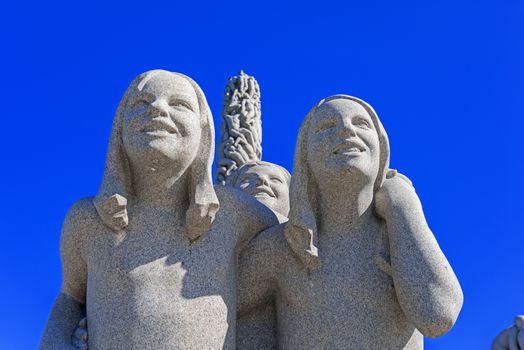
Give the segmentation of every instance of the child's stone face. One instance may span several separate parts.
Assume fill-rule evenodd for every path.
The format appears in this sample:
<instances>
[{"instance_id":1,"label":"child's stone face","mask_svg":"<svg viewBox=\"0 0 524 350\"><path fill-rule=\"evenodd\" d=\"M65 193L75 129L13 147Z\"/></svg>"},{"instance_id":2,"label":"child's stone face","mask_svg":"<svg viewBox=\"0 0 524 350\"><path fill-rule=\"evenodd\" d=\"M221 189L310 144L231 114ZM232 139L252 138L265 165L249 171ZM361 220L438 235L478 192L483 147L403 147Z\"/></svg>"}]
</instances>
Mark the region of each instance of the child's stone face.
<instances>
[{"instance_id":1,"label":"child's stone face","mask_svg":"<svg viewBox=\"0 0 524 350\"><path fill-rule=\"evenodd\" d=\"M287 176L276 166L262 164L253 166L242 172L237 182L237 187L250 194L258 200L273 210L287 217L289 210L289 185Z\"/></svg>"}]
</instances>

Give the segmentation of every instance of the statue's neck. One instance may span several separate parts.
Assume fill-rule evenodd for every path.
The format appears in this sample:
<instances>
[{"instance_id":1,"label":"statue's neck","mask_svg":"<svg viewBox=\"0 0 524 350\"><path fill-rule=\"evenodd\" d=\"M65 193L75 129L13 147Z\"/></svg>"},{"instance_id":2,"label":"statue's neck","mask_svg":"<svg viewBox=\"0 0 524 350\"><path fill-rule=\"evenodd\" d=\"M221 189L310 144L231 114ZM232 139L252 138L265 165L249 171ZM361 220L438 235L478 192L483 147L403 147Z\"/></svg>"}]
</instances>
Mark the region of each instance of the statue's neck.
<instances>
[{"instance_id":1,"label":"statue's neck","mask_svg":"<svg viewBox=\"0 0 524 350\"><path fill-rule=\"evenodd\" d=\"M318 201L320 218L319 223L319 236L326 235L346 233L358 230L376 220L374 214L373 201L374 197L373 188L373 183L363 185L355 184L349 184L336 186L328 186L319 189Z\"/></svg>"},{"instance_id":2,"label":"statue's neck","mask_svg":"<svg viewBox=\"0 0 524 350\"><path fill-rule=\"evenodd\" d=\"M152 207L169 207L175 209L181 208L185 211L189 205L189 180L188 171L181 175L152 168L143 168L137 169L132 167L133 199L137 205L146 205Z\"/></svg>"}]
</instances>

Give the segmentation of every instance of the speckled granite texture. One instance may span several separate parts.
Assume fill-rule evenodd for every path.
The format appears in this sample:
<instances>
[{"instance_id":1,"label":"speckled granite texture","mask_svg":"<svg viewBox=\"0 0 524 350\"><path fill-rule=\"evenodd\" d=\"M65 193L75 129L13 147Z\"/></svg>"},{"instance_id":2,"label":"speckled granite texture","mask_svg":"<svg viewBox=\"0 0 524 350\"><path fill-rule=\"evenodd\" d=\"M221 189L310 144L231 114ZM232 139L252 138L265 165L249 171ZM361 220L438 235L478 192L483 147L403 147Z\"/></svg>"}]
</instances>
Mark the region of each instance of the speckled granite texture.
<instances>
[{"instance_id":1,"label":"speckled granite texture","mask_svg":"<svg viewBox=\"0 0 524 350\"><path fill-rule=\"evenodd\" d=\"M105 175L97 197L80 200L72 206L64 222L61 239L61 252L63 268L63 285L52 311L41 342L41 349L71 349L73 333L86 309L89 349L231 349L235 347L236 301L236 264L238 252L257 232L279 222L274 213L251 196L235 188L224 186L212 187L211 164L213 157L214 131L211 115L202 91L191 79L179 74L163 71L152 71L140 75L131 83L116 113L108 153Z\"/></svg>"},{"instance_id":2,"label":"speckled granite texture","mask_svg":"<svg viewBox=\"0 0 524 350\"><path fill-rule=\"evenodd\" d=\"M375 112L367 103L350 96L338 95L326 99L317 104L306 117L299 132L290 191L290 213L288 222L271 228L256 236L242 254L240 263L238 312L240 317L248 319L273 302L276 306L276 347L282 349L423 349L423 336L436 337L443 335L453 326L463 303L462 291L454 274L426 222L420 202L409 180L389 169L389 146L387 136ZM261 336L266 337L265 330L260 330Z\"/></svg>"},{"instance_id":3,"label":"speckled granite texture","mask_svg":"<svg viewBox=\"0 0 524 350\"><path fill-rule=\"evenodd\" d=\"M423 336L440 337L452 327L464 301L459 283L427 224L417 195L409 179L389 168L389 139L374 110L365 102L347 95L332 96L318 103L306 117L298 134L291 187L289 172L275 164L254 160L228 172L219 186L212 186L211 171L214 149L214 127L205 96L196 83L182 74L156 70L139 75L130 85L117 110L110 139L104 178L97 196L77 201L66 216L61 237L63 285L52 311L39 348L44 349L350 349L423 349ZM493 346L520 340L520 323L498 336Z\"/></svg>"}]
</instances>

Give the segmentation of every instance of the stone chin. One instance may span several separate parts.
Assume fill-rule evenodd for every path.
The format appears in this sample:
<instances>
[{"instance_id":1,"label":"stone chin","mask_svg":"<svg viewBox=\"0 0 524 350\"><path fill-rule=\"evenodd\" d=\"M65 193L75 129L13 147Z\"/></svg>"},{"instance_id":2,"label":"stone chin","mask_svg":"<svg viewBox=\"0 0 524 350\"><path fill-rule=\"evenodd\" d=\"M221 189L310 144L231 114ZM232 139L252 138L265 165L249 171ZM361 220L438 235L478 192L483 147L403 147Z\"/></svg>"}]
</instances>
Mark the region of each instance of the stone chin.
<instances>
[{"instance_id":1,"label":"stone chin","mask_svg":"<svg viewBox=\"0 0 524 350\"><path fill-rule=\"evenodd\" d=\"M132 164L147 166L170 166L175 163L177 167L186 168L190 166L196 157L197 146L191 148L191 144L196 142L188 142L194 140L186 140L178 135L160 131L156 132L141 132L130 135L124 135L124 148L127 156Z\"/></svg>"}]
</instances>

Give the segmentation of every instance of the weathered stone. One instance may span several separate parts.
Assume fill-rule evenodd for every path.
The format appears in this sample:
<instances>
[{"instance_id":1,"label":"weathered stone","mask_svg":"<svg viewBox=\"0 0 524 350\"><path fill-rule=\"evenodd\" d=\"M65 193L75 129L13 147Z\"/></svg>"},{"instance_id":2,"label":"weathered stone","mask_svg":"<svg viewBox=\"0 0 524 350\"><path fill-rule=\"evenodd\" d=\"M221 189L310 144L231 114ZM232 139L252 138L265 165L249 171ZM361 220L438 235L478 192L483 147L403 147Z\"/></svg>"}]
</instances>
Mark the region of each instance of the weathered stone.
<instances>
[{"instance_id":1,"label":"weathered stone","mask_svg":"<svg viewBox=\"0 0 524 350\"><path fill-rule=\"evenodd\" d=\"M236 263L238 253L256 232L279 222L274 213L249 195L230 186L213 187L211 173L214 143L214 130L211 115L203 93L195 82L183 75L164 71L150 71L139 76L131 83L116 113L108 153L104 179L96 197L79 200L68 212L62 231L61 250L63 270L63 285L50 316L41 344L40 349L71 349L75 340L85 338L76 328L85 328L80 320L87 315L89 349L206 349L235 348L236 298Z\"/></svg>"},{"instance_id":2,"label":"weathered stone","mask_svg":"<svg viewBox=\"0 0 524 350\"><path fill-rule=\"evenodd\" d=\"M419 199L410 183L389 169L389 145L386 133L373 109L366 103L352 96L338 95L321 101L307 115L299 132L290 191L290 213L288 222L271 228L256 236L241 256L239 276L239 294L238 315L247 319L274 302L277 310L277 345L283 349L423 349L422 335L437 337L448 331L454 323L462 306L463 296L457 280L426 222Z\"/></svg>"}]
</instances>

